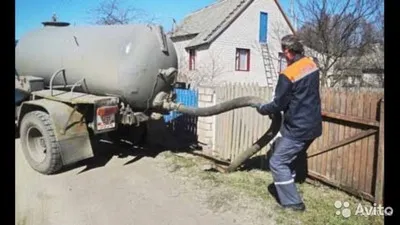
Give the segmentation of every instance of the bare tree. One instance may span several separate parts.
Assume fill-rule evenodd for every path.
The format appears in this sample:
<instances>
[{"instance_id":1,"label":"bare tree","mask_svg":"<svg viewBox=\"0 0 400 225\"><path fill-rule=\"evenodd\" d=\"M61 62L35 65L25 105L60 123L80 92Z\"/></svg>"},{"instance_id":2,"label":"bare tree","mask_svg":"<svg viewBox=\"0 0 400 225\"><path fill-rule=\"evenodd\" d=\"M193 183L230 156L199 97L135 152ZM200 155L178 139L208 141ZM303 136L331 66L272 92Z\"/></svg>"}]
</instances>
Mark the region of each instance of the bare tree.
<instances>
[{"instance_id":1,"label":"bare tree","mask_svg":"<svg viewBox=\"0 0 400 225\"><path fill-rule=\"evenodd\" d=\"M216 78L223 73L228 72L223 66L220 61L220 53L211 50L207 52L207 59L202 57L202 61L195 65L195 70L189 70L188 61L188 57L181 57L179 61L179 66L178 81L187 83L194 87L198 86L200 84L209 83L207 84L216 83Z\"/></svg>"},{"instance_id":2,"label":"bare tree","mask_svg":"<svg viewBox=\"0 0 400 225\"><path fill-rule=\"evenodd\" d=\"M324 86L328 86L328 80L334 81L331 83L336 85L339 81L347 78L348 73L339 73L336 69L344 69L339 67L335 66L341 60L351 56L360 56L364 54L372 44L380 42L383 37L380 33L380 22L383 22L382 12L383 4L383 0L344 0L340 1L334 0L308 0L304 3L299 1L299 13L298 17L301 27L298 32L305 45L312 49L308 53L317 58L321 69L321 81Z\"/></svg>"},{"instance_id":3,"label":"bare tree","mask_svg":"<svg viewBox=\"0 0 400 225\"><path fill-rule=\"evenodd\" d=\"M200 75L202 78L201 82L213 83L216 82L216 78L222 74L222 73L227 72L223 65L223 63L221 63L221 56L220 52L215 52L217 51L210 50L207 54L207 58L208 58L204 63L200 63L199 68Z\"/></svg>"},{"instance_id":4,"label":"bare tree","mask_svg":"<svg viewBox=\"0 0 400 225\"><path fill-rule=\"evenodd\" d=\"M123 0L102 0L97 7L89 12L93 18L93 22L96 24L108 25L121 24L126 24L134 22L137 23L144 23L153 24L156 19L154 16L150 16L144 11L135 7L128 5L124 5Z\"/></svg>"}]
</instances>

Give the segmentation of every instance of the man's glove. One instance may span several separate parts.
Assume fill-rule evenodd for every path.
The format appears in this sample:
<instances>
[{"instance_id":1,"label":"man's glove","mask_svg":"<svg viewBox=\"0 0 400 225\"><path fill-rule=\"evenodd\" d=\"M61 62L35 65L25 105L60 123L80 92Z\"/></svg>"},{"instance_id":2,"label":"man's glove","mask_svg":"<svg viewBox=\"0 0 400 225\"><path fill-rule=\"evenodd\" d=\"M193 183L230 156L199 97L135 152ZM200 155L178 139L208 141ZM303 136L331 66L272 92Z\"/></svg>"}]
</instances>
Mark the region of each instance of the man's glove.
<instances>
[{"instance_id":1,"label":"man's glove","mask_svg":"<svg viewBox=\"0 0 400 225\"><path fill-rule=\"evenodd\" d=\"M272 113L267 115L269 116L269 117L272 121L275 117L273 113Z\"/></svg>"},{"instance_id":2,"label":"man's glove","mask_svg":"<svg viewBox=\"0 0 400 225\"><path fill-rule=\"evenodd\" d=\"M268 115L270 114L266 112L262 110L262 109L264 105L265 104L254 104L250 106L254 107L252 108L256 108L257 112L262 115Z\"/></svg>"}]
</instances>

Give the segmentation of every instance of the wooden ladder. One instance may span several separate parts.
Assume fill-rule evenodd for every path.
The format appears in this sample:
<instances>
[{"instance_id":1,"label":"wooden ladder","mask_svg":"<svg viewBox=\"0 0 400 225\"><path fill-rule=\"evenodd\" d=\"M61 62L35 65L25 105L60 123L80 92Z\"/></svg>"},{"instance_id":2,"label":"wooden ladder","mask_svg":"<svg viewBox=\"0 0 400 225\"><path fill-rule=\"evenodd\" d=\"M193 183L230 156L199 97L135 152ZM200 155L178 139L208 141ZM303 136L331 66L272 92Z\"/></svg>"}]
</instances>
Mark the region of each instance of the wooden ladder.
<instances>
[{"instance_id":1,"label":"wooden ladder","mask_svg":"<svg viewBox=\"0 0 400 225\"><path fill-rule=\"evenodd\" d=\"M277 77L278 75L274 66L271 55L269 49L268 44L264 43L261 43L262 54L265 71L267 82L268 87L276 88L275 87L277 81Z\"/></svg>"}]
</instances>

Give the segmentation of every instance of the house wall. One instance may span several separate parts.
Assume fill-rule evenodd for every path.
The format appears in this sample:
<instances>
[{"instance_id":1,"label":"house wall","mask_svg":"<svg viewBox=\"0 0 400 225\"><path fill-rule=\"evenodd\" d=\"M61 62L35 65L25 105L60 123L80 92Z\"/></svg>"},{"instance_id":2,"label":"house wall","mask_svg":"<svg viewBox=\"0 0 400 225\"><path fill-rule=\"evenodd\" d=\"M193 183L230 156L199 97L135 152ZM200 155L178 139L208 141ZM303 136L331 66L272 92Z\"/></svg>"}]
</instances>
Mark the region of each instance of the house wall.
<instances>
[{"instance_id":1,"label":"house wall","mask_svg":"<svg viewBox=\"0 0 400 225\"><path fill-rule=\"evenodd\" d=\"M177 38L173 38L173 42L177 53L178 58L178 62L179 80L183 82L187 82L191 84L192 87L197 87L201 82L205 83L211 75L214 70L210 66L208 63L212 63L214 61L207 60L210 53L207 51L209 46L201 46L196 49L195 70L189 70L189 52L185 48L192 40L195 36L191 36L181 37Z\"/></svg>"},{"instance_id":2,"label":"house wall","mask_svg":"<svg viewBox=\"0 0 400 225\"><path fill-rule=\"evenodd\" d=\"M368 86L379 88L383 88L383 74L373 73L363 73L363 82L367 83Z\"/></svg>"},{"instance_id":3,"label":"house wall","mask_svg":"<svg viewBox=\"0 0 400 225\"><path fill-rule=\"evenodd\" d=\"M257 83L262 86L267 85L262 53L259 42L260 11L268 13L268 26L267 41L273 60L276 72L278 72L278 54L280 50L280 38L285 35L292 33L289 27L274 0L255 0L217 39L209 46L203 46L197 49L196 58L196 71L189 72L200 78L202 84L212 85L217 85L228 82L253 83ZM235 60L236 48L243 48L250 49L250 71L235 71ZM187 66L189 59L188 53L181 47L186 45L189 41L188 40L176 42L179 58L187 58L179 67L182 72L187 72L188 68Z\"/></svg>"},{"instance_id":4,"label":"house wall","mask_svg":"<svg viewBox=\"0 0 400 225\"><path fill-rule=\"evenodd\" d=\"M347 87L368 88L383 88L383 82L382 74L370 73L363 73L356 76L350 76L346 79L344 79L339 82L334 86L338 87Z\"/></svg>"},{"instance_id":5,"label":"house wall","mask_svg":"<svg viewBox=\"0 0 400 225\"><path fill-rule=\"evenodd\" d=\"M276 72L278 72L278 54L280 50L280 38L287 34L291 33L290 29L279 9L273 0L255 0L210 46L209 51L217 55L218 61L221 65L222 71L214 80L218 83L229 82L252 83L257 83L262 86L267 85L262 53L259 42L260 11L268 13L268 26L267 41L274 64ZM235 71L235 60L236 48L243 48L250 49L250 71ZM200 60L207 60L206 56Z\"/></svg>"},{"instance_id":6,"label":"house wall","mask_svg":"<svg viewBox=\"0 0 400 225\"><path fill-rule=\"evenodd\" d=\"M193 36L184 36L186 37L181 37L172 39L177 55L178 59L178 68L180 72L188 71L188 65L189 55L185 48L190 42L192 40Z\"/></svg>"}]
</instances>

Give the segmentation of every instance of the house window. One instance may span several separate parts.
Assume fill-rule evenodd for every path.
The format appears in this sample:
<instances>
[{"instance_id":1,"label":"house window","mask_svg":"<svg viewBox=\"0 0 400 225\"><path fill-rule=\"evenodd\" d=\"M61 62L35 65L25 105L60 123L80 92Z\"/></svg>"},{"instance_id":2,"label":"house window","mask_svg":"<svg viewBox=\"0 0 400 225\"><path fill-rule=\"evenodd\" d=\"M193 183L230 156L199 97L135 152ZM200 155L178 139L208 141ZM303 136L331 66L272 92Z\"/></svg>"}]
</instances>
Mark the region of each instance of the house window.
<instances>
[{"instance_id":1,"label":"house window","mask_svg":"<svg viewBox=\"0 0 400 225\"><path fill-rule=\"evenodd\" d=\"M195 70L195 63L196 53L195 49L190 49L189 52L189 70Z\"/></svg>"},{"instance_id":2,"label":"house window","mask_svg":"<svg viewBox=\"0 0 400 225\"><path fill-rule=\"evenodd\" d=\"M287 66L287 63L283 53L281 52L280 51L278 55L279 61L279 73L283 71Z\"/></svg>"},{"instance_id":3,"label":"house window","mask_svg":"<svg viewBox=\"0 0 400 225\"><path fill-rule=\"evenodd\" d=\"M236 57L235 70L238 71L249 71L250 69L250 50L248 49L243 49L237 48L236 51Z\"/></svg>"}]
</instances>

